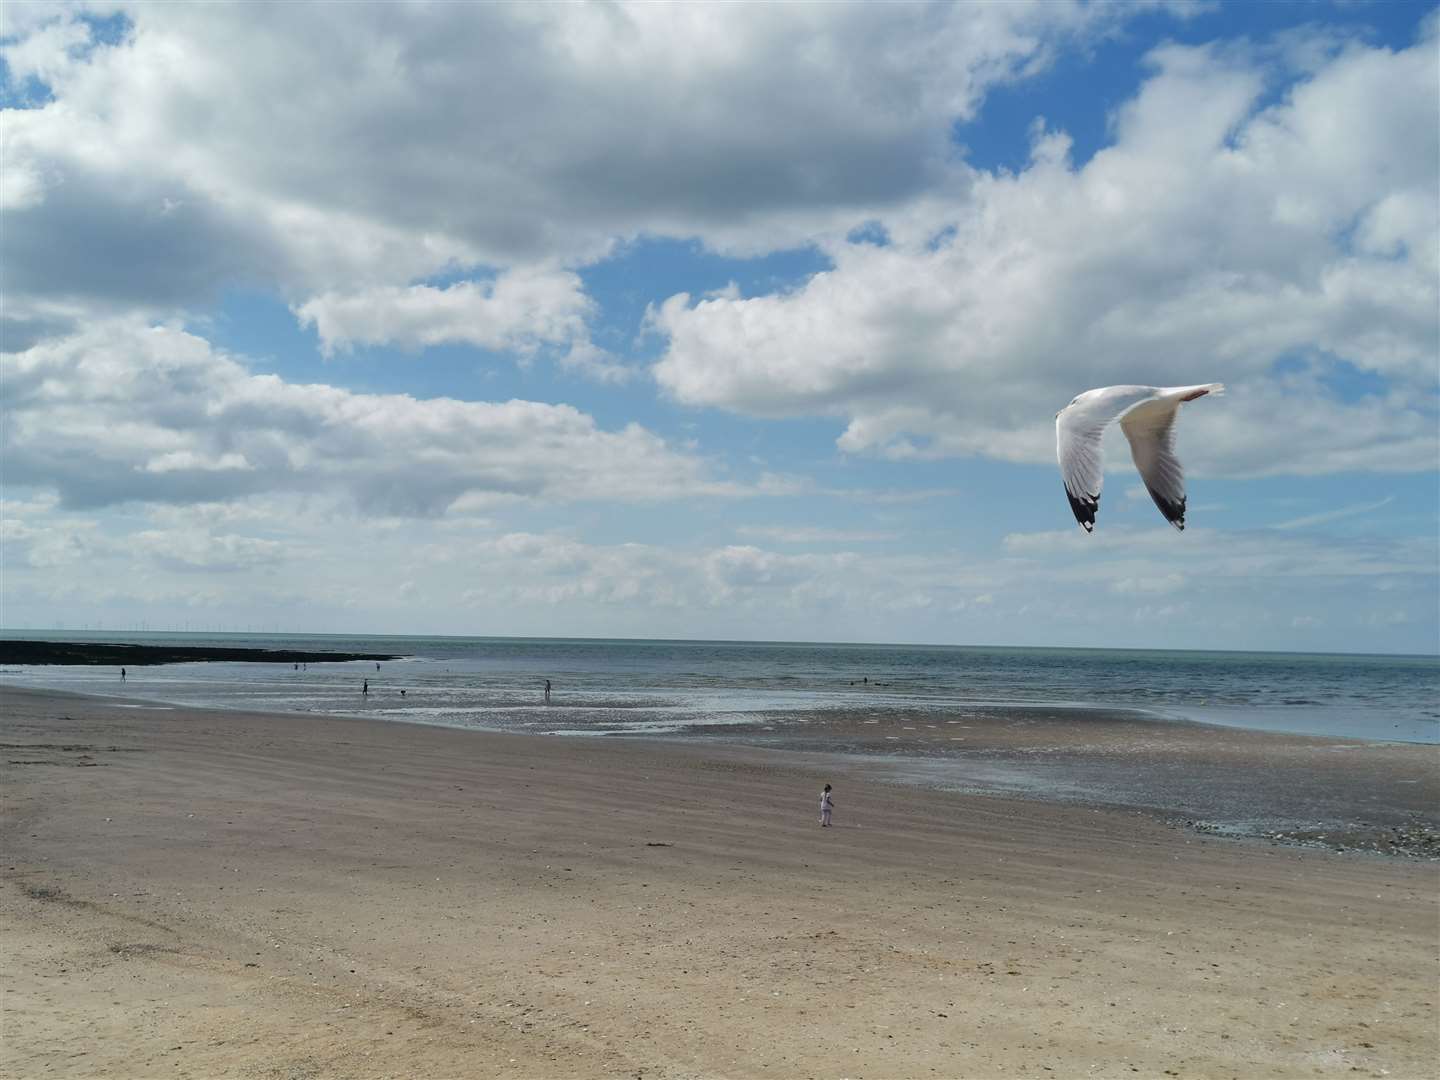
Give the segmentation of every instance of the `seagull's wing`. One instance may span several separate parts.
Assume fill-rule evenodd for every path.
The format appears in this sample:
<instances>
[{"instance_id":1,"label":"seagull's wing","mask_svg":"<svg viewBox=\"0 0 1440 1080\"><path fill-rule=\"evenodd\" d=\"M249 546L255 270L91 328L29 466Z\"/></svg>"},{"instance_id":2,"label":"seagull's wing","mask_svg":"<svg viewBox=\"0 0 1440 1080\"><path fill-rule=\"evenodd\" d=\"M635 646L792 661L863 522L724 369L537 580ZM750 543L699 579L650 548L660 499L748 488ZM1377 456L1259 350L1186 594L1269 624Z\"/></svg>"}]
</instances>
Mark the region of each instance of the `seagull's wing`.
<instances>
[{"instance_id":1,"label":"seagull's wing","mask_svg":"<svg viewBox=\"0 0 1440 1080\"><path fill-rule=\"evenodd\" d=\"M1057 455L1069 504L1079 524L1088 532L1093 531L1103 480L1102 436L1105 429L1114 418L1112 413L1072 405L1058 413L1056 419Z\"/></svg>"},{"instance_id":2,"label":"seagull's wing","mask_svg":"<svg viewBox=\"0 0 1440 1080\"><path fill-rule=\"evenodd\" d=\"M1134 462L1153 500L1165 518L1178 530L1183 531L1186 506L1183 469L1175 453L1175 423L1179 406L1179 400L1158 398L1133 408L1121 417L1120 425L1130 444Z\"/></svg>"},{"instance_id":3,"label":"seagull's wing","mask_svg":"<svg viewBox=\"0 0 1440 1080\"><path fill-rule=\"evenodd\" d=\"M1159 389L1150 397L1130 406L1120 414L1120 424L1130 444L1134 462L1153 500L1164 516L1178 530L1183 531L1186 506L1183 470L1175 453L1175 424L1180 404L1212 394L1224 394L1224 384L1212 383Z\"/></svg>"}]
</instances>

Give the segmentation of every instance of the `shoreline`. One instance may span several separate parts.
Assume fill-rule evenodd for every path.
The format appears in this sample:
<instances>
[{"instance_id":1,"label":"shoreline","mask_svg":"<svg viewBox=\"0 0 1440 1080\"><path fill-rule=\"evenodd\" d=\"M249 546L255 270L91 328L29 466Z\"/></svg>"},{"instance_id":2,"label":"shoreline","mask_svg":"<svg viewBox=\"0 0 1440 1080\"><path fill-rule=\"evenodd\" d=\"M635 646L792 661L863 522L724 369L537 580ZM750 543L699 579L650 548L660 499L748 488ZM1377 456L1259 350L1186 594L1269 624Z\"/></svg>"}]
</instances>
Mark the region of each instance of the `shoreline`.
<instances>
[{"instance_id":1,"label":"shoreline","mask_svg":"<svg viewBox=\"0 0 1440 1080\"><path fill-rule=\"evenodd\" d=\"M70 1076L635 1077L1089 1075L1312 1075L1322 1067L1401 1077L1426 1076L1437 1053L1433 903L1440 865L1225 841L1184 833L1138 813L895 786L828 757L690 740L563 740L361 720L216 712L0 688L4 965L8 989L0 1071L27 1077L51 1068ZM814 799L823 781L836 784L835 829L816 829Z\"/></svg>"},{"instance_id":2,"label":"shoreline","mask_svg":"<svg viewBox=\"0 0 1440 1080\"><path fill-rule=\"evenodd\" d=\"M656 730L681 726L693 718L744 722L763 711L787 710L797 714L827 706L912 708L927 711L999 706L1134 709L1177 723L1440 746L1440 715L1431 704L1440 690L1440 658L1367 657L1352 661L1338 674L1320 657L1098 650L1088 662L1061 658L1056 650L1038 650L1033 666L1014 650L966 648L915 651L908 648L751 647L742 643L644 643L632 647L609 640L540 642L527 639L279 638L196 635L90 637L85 640L153 644L170 640L203 646L299 647L347 655L359 648L405 658L373 674L365 704L348 693L350 677L360 691L363 663L318 664L305 675L279 670L291 664L221 664L135 668L125 693L167 697L177 704L368 715L383 710L460 726L535 727L547 723L537 712L520 715L532 689L539 704L541 676L555 679L557 714L573 717L581 730L599 725ZM3 674L16 684L108 693L105 666L25 667L11 664Z\"/></svg>"}]
</instances>

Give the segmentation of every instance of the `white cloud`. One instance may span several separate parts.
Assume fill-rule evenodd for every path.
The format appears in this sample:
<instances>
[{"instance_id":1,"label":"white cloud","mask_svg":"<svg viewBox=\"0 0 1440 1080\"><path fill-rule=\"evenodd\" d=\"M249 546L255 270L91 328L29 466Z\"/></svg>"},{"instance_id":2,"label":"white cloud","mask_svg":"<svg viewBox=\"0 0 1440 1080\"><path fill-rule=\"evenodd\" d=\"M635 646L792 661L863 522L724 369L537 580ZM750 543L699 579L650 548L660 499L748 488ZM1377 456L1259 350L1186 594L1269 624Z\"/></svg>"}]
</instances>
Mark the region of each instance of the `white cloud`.
<instances>
[{"instance_id":1,"label":"white cloud","mask_svg":"<svg viewBox=\"0 0 1440 1080\"><path fill-rule=\"evenodd\" d=\"M226 612L232 622L255 617L283 627L367 626L387 632L553 633L559 619L571 634L696 637L759 636L810 639L901 640L1185 646L1286 647L1294 613L1324 619L1303 638L1310 648L1417 647L1434 628L1437 568L1434 540L1319 540L1296 534L1151 530L1013 536L998 556L945 551L880 555L667 541L595 542L570 529L376 517L341 499L297 493L198 505L137 504L80 513L37 503L5 523L5 607L9 619L94 617L112 605L184 619L192 606Z\"/></svg>"},{"instance_id":2,"label":"white cloud","mask_svg":"<svg viewBox=\"0 0 1440 1080\"><path fill-rule=\"evenodd\" d=\"M182 449L159 454L151 458L142 465L144 471L154 473L181 472L217 472L233 470L250 471L254 466L242 455L235 452L225 452L217 456L200 454L190 449Z\"/></svg>"},{"instance_id":3,"label":"white cloud","mask_svg":"<svg viewBox=\"0 0 1440 1080\"><path fill-rule=\"evenodd\" d=\"M287 547L285 542L239 534L219 534L203 529L148 530L134 534L129 542L159 563L172 568L207 572L232 572L259 567L275 567L283 560Z\"/></svg>"},{"instance_id":4,"label":"white cloud","mask_svg":"<svg viewBox=\"0 0 1440 1080\"><path fill-rule=\"evenodd\" d=\"M91 557L97 545L96 531L85 523L68 523L62 528L37 527L7 514L0 522L0 540L10 572L14 573L17 562L34 568L49 569L76 564Z\"/></svg>"},{"instance_id":5,"label":"white cloud","mask_svg":"<svg viewBox=\"0 0 1440 1080\"><path fill-rule=\"evenodd\" d=\"M364 509L384 514L433 515L467 499L604 500L626 502L745 493L743 486L712 479L702 459L677 451L637 424L608 432L574 407L525 401L479 402L356 393L331 386L291 384L273 375L256 375L197 336L172 328L116 320L3 357L8 405L4 439L7 484L55 489L68 505L98 507L134 500L184 503L211 502L270 492L343 493Z\"/></svg>"},{"instance_id":6,"label":"white cloud","mask_svg":"<svg viewBox=\"0 0 1440 1080\"><path fill-rule=\"evenodd\" d=\"M843 570L856 562L855 556L845 553L830 555L789 555L769 551L750 545L732 545L710 551L701 561L708 602L716 604L729 604L754 598L758 594L794 603L803 592L803 588L818 576Z\"/></svg>"},{"instance_id":7,"label":"white cloud","mask_svg":"<svg viewBox=\"0 0 1440 1080\"><path fill-rule=\"evenodd\" d=\"M606 359L590 341L586 321L594 312L594 303L585 294L579 276L570 271L518 270L501 273L491 282L464 281L443 288L419 285L406 287L379 286L349 294L326 292L297 306L294 311L301 324L315 326L325 355L359 345L394 344L413 349L448 343L462 343L530 358L543 348L559 349L562 359L577 366L612 373L620 367Z\"/></svg>"},{"instance_id":8,"label":"white cloud","mask_svg":"<svg viewBox=\"0 0 1440 1080\"><path fill-rule=\"evenodd\" d=\"M1225 380L1232 396L1215 406L1188 410L1179 434L1186 462L1202 470L1246 473L1432 469L1437 451L1434 375L1440 340L1440 219L1437 215L1437 48L1429 37L1401 53L1352 45L1292 83L1279 103L1262 108L1260 94L1274 74L1253 53L1170 46L1152 52L1153 76L1115 118L1115 143L1080 168L1071 167L1065 135L1041 133L1023 173L978 174L953 196L917 200L902 214L881 215L891 244L831 244L835 266L794 291L751 297L671 298L650 311L650 325L670 339L654 375L676 400L764 416L829 415L848 420L839 448L900 458L977 455L1035 463L1053 458L1052 413L1081 388L1114 383L1174 384ZM1330 389L1335 357L1385 380L1389 390L1354 400ZM1277 359L1303 360L1284 376L1271 373Z\"/></svg>"},{"instance_id":9,"label":"white cloud","mask_svg":"<svg viewBox=\"0 0 1440 1080\"><path fill-rule=\"evenodd\" d=\"M715 480L701 461L636 428L606 433L576 410L524 402L477 403L362 394L255 375L192 334L122 320L5 358L7 499L0 509L7 616L18 621L116 609L151 612L254 612L272 625L545 634L563 617L568 632L709 637L763 637L1205 645L1222 632L1236 643L1275 647L1283 629L1260 618L1268 610L1306 612L1320 596L1334 608L1368 612L1383 589L1385 611L1404 615L1367 629L1366 644L1413 641L1431 626L1436 562L1433 540L1368 539L1320 542L1295 531L1218 532L1198 526L1180 538L1163 526L1011 535L998 555L948 550L879 555L833 548L890 536L852 527L738 525L744 544L656 542L642 514L630 542L595 543L573 510L574 529L554 530L551 503L629 501L796 490L794 479L775 478L747 489ZM1312 631L1314 647L1353 647L1357 616ZM806 498L842 495L810 483Z\"/></svg>"},{"instance_id":10,"label":"white cloud","mask_svg":"<svg viewBox=\"0 0 1440 1080\"><path fill-rule=\"evenodd\" d=\"M899 206L948 176L949 124L972 115L987 88L1041 71L1061 44L1093 40L1120 27L1140 6L1054 1L984 5L468 4L350 6L342 17L326 5L126 5L129 29L120 42L98 41L77 6L32 7L12 16L1 52L17 76L43 79L54 99L41 108L5 112L6 289L12 310L60 299L157 311L200 302L225 283L275 282L295 298L403 286L452 268L596 259L618 239L643 235L699 236L717 246L756 251L807 243L817 229L845 229L858 209ZM74 240L55 251L45 243L66 234Z\"/></svg>"}]
</instances>

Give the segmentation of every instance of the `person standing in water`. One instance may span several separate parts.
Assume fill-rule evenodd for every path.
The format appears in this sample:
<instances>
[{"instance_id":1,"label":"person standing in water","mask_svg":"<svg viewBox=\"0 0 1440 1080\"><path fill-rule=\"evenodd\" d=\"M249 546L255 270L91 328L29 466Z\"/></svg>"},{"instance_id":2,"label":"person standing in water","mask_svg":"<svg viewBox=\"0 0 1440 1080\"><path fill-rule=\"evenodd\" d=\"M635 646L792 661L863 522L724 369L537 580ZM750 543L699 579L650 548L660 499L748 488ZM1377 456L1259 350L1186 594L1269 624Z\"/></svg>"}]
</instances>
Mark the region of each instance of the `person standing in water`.
<instances>
[{"instance_id":1,"label":"person standing in water","mask_svg":"<svg viewBox=\"0 0 1440 1080\"><path fill-rule=\"evenodd\" d=\"M368 696L368 679L364 679L362 682L362 695Z\"/></svg>"},{"instance_id":2,"label":"person standing in water","mask_svg":"<svg viewBox=\"0 0 1440 1080\"><path fill-rule=\"evenodd\" d=\"M550 704L551 698L551 681L546 678L544 688L544 701L546 705Z\"/></svg>"},{"instance_id":3,"label":"person standing in water","mask_svg":"<svg viewBox=\"0 0 1440 1080\"><path fill-rule=\"evenodd\" d=\"M122 667L120 672L122 680L122 682L127 680L127 676L126 668Z\"/></svg>"},{"instance_id":4,"label":"person standing in water","mask_svg":"<svg viewBox=\"0 0 1440 1080\"><path fill-rule=\"evenodd\" d=\"M833 807L832 789L830 784L826 784L822 791L820 799L820 826L825 827L830 827Z\"/></svg>"}]
</instances>

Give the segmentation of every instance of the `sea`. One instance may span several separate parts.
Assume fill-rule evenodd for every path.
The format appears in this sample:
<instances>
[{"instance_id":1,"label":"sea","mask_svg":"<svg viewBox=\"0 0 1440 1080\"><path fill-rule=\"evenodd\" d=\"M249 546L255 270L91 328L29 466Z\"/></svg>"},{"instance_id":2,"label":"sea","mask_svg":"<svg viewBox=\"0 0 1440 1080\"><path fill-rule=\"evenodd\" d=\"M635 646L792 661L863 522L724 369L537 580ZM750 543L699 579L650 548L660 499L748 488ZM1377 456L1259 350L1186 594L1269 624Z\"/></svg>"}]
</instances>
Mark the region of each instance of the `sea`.
<instances>
[{"instance_id":1,"label":"sea","mask_svg":"<svg viewBox=\"0 0 1440 1080\"><path fill-rule=\"evenodd\" d=\"M0 668L0 682L200 707L369 717L399 722L577 737L678 736L701 729L781 727L827 710L900 708L917 714L983 706L1130 710L1156 720L1393 742L1440 744L1440 657L1379 655L776 642L596 639L0 630L0 638L377 653L395 655L395 661L292 664L205 662L130 667L123 683L115 667L31 666Z\"/></svg>"}]
</instances>

